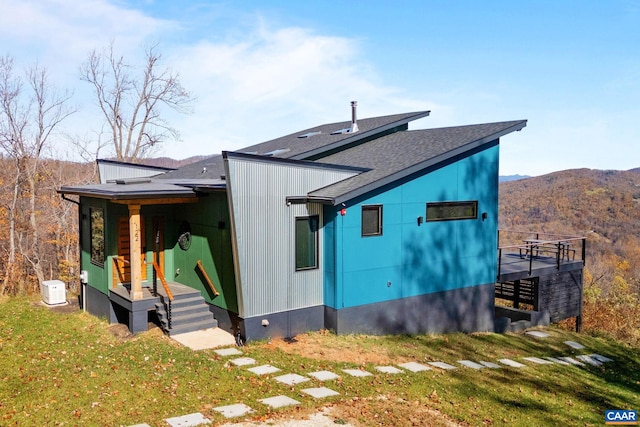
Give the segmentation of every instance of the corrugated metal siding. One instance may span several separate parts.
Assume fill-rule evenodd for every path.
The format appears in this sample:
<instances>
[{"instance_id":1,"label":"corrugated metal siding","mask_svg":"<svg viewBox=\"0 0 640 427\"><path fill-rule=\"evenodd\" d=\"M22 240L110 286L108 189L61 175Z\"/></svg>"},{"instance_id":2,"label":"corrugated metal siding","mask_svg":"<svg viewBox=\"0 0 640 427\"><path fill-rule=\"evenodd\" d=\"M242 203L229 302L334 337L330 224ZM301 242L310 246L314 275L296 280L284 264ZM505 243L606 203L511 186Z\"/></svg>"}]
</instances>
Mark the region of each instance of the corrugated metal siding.
<instances>
[{"instance_id":1,"label":"corrugated metal siding","mask_svg":"<svg viewBox=\"0 0 640 427\"><path fill-rule=\"evenodd\" d=\"M157 168L146 168L142 165L138 166L139 165L120 165L99 163L98 165L99 169L100 183L112 182L117 179L138 178L144 178L154 176L163 172Z\"/></svg>"},{"instance_id":2,"label":"corrugated metal siding","mask_svg":"<svg viewBox=\"0 0 640 427\"><path fill-rule=\"evenodd\" d=\"M323 246L322 231L318 231L319 243L318 252L320 268L295 272L295 236L294 229L296 216L318 215L322 225L322 206L314 204L286 206L286 196L303 196L312 190L352 176L356 173L351 171L312 168L241 159L229 158L227 162L227 188L233 215L232 224L234 228L236 257L236 279L238 286L240 317L250 317L323 304Z\"/></svg>"}]
</instances>

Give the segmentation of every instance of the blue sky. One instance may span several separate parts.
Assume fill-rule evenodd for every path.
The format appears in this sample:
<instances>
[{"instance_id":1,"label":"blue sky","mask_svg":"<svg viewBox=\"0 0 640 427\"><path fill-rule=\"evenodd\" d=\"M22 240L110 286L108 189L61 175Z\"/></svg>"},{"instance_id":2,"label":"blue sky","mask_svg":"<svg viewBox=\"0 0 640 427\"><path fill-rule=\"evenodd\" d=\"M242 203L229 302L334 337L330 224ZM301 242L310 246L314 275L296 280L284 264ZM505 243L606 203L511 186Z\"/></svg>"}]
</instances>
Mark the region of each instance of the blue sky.
<instances>
[{"instance_id":1,"label":"blue sky","mask_svg":"<svg viewBox=\"0 0 640 427\"><path fill-rule=\"evenodd\" d=\"M359 118L429 109L432 115L413 124L413 129L520 119L530 120L523 131L504 137L501 144L501 174L538 175L571 168L626 169L640 167L640 0L583 1L374 1L264 1L43 0L0 0L0 53L13 56L20 67L37 61L50 71L53 84L73 91L78 112L66 123L67 133L90 141L101 127L99 112L90 97L90 87L78 79L78 69L91 49L106 47L111 41L132 64L140 60L145 46L157 42L166 66L180 73L184 86L196 95L195 112L187 116L172 114L168 117L181 134L181 141L166 144L160 154L178 158L236 149L320 124L350 119L350 100L359 101ZM73 151L61 136L56 143L57 157L73 156Z\"/></svg>"}]
</instances>

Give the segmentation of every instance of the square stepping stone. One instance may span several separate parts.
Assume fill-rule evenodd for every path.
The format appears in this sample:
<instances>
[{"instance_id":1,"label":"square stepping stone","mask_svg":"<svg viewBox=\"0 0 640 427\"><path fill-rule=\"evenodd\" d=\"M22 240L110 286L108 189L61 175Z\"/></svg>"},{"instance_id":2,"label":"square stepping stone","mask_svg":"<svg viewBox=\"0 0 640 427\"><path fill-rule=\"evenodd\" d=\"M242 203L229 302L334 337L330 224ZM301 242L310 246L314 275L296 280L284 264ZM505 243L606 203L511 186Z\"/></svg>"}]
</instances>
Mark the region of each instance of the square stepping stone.
<instances>
[{"instance_id":1,"label":"square stepping stone","mask_svg":"<svg viewBox=\"0 0 640 427\"><path fill-rule=\"evenodd\" d=\"M247 357L244 357L240 358L232 359L231 362L232 363L237 366L243 366L252 365L256 363L256 361L252 358Z\"/></svg>"},{"instance_id":2,"label":"square stepping stone","mask_svg":"<svg viewBox=\"0 0 640 427\"><path fill-rule=\"evenodd\" d=\"M166 422L172 427L187 427L198 426L204 424L209 424L212 422L200 413L193 413L187 415L165 419Z\"/></svg>"},{"instance_id":3,"label":"square stepping stone","mask_svg":"<svg viewBox=\"0 0 640 427\"><path fill-rule=\"evenodd\" d=\"M252 413L253 411L251 408L244 404L235 404L231 405L213 408L214 411L221 413L224 417L229 418L239 417L244 415L248 413Z\"/></svg>"},{"instance_id":4,"label":"square stepping stone","mask_svg":"<svg viewBox=\"0 0 640 427\"><path fill-rule=\"evenodd\" d=\"M470 360L459 360L458 363L464 366L474 369L481 369L485 368L485 366L481 364L474 362Z\"/></svg>"},{"instance_id":5,"label":"square stepping stone","mask_svg":"<svg viewBox=\"0 0 640 427\"><path fill-rule=\"evenodd\" d=\"M567 362L572 365L579 366L584 366L584 363L581 362L571 357L559 357L559 359Z\"/></svg>"},{"instance_id":6,"label":"square stepping stone","mask_svg":"<svg viewBox=\"0 0 640 427\"><path fill-rule=\"evenodd\" d=\"M553 357L546 357L544 358L554 363L560 364L563 365L570 365L570 363L561 359Z\"/></svg>"},{"instance_id":7,"label":"square stepping stone","mask_svg":"<svg viewBox=\"0 0 640 427\"><path fill-rule=\"evenodd\" d=\"M285 375L280 376L273 378L276 380L280 382L291 386L304 382L309 381L310 379L306 377L296 374L287 374Z\"/></svg>"},{"instance_id":8,"label":"square stepping stone","mask_svg":"<svg viewBox=\"0 0 640 427\"><path fill-rule=\"evenodd\" d=\"M438 368L447 370L451 370L456 369L456 367L446 363L442 362L429 362L429 364Z\"/></svg>"},{"instance_id":9,"label":"square stepping stone","mask_svg":"<svg viewBox=\"0 0 640 427\"><path fill-rule=\"evenodd\" d=\"M501 367L501 366L495 363L486 361L480 361L479 363L486 367L493 369L500 369Z\"/></svg>"},{"instance_id":10,"label":"square stepping stone","mask_svg":"<svg viewBox=\"0 0 640 427\"><path fill-rule=\"evenodd\" d=\"M262 399L259 399L260 402L265 404L273 408L278 408L288 406L296 405L300 404L300 402L288 397L283 395Z\"/></svg>"},{"instance_id":11,"label":"square stepping stone","mask_svg":"<svg viewBox=\"0 0 640 427\"><path fill-rule=\"evenodd\" d=\"M550 336L550 334L540 331L536 331L535 329L534 331L530 331L524 332L528 335L533 336L537 338L546 338Z\"/></svg>"},{"instance_id":12,"label":"square stepping stone","mask_svg":"<svg viewBox=\"0 0 640 427\"><path fill-rule=\"evenodd\" d=\"M503 364L511 367L520 368L525 366L525 365L518 362L514 361L510 359L499 359L498 361Z\"/></svg>"},{"instance_id":13,"label":"square stepping stone","mask_svg":"<svg viewBox=\"0 0 640 427\"><path fill-rule=\"evenodd\" d=\"M258 375L265 375L274 373L280 371L280 369L273 366L266 364L268 365L263 365L251 368L247 370Z\"/></svg>"},{"instance_id":14,"label":"square stepping stone","mask_svg":"<svg viewBox=\"0 0 640 427\"><path fill-rule=\"evenodd\" d=\"M570 347L577 350L583 349L585 348L582 344L572 341L565 341L564 343Z\"/></svg>"},{"instance_id":15,"label":"square stepping stone","mask_svg":"<svg viewBox=\"0 0 640 427\"><path fill-rule=\"evenodd\" d=\"M538 364L553 364L553 362L548 360L536 357L525 357L522 359Z\"/></svg>"},{"instance_id":16,"label":"square stepping stone","mask_svg":"<svg viewBox=\"0 0 640 427\"><path fill-rule=\"evenodd\" d=\"M592 354L588 356L590 356L594 359L604 363L610 362L614 361L613 360L607 357L597 354Z\"/></svg>"},{"instance_id":17,"label":"square stepping stone","mask_svg":"<svg viewBox=\"0 0 640 427\"><path fill-rule=\"evenodd\" d=\"M343 369L343 372L355 377L364 377L373 375L370 372L359 369Z\"/></svg>"},{"instance_id":18,"label":"square stepping stone","mask_svg":"<svg viewBox=\"0 0 640 427\"><path fill-rule=\"evenodd\" d=\"M397 365L403 368L412 372L420 372L424 371L431 370L431 368L425 365L415 362L406 362L408 363L404 363Z\"/></svg>"},{"instance_id":19,"label":"square stepping stone","mask_svg":"<svg viewBox=\"0 0 640 427\"><path fill-rule=\"evenodd\" d=\"M314 372L307 374L321 381L325 381L338 379L339 377L338 375L332 372L328 371L324 370L326 371L320 371Z\"/></svg>"},{"instance_id":20,"label":"square stepping stone","mask_svg":"<svg viewBox=\"0 0 640 427\"><path fill-rule=\"evenodd\" d=\"M335 391L325 387L321 387L317 388L310 388L304 389L301 391L315 398L323 398L331 396L339 395L339 393Z\"/></svg>"},{"instance_id":21,"label":"square stepping stone","mask_svg":"<svg viewBox=\"0 0 640 427\"><path fill-rule=\"evenodd\" d=\"M403 372L403 371L393 366L376 366L375 369L380 372L390 374L398 374Z\"/></svg>"},{"instance_id":22,"label":"square stepping stone","mask_svg":"<svg viewBox=\"0 0 640 427\"><path fill-rule=\"evenodd\" d=\"M224 349L220 349L214 350L215 353L221 356L228 356L239 355L243 353L239 350L235 348L222 348Z\"/></svg>"},{"instance_id":23,"label":"square stepping stone","mask_svg":"<svg viewBox=\"0 0 640 427\"><path fill-rule=\"evenodd\" d=\"M590 365L595 366L601 366L602 364L603 363L589 355L579 355L575 358Z\"/></svg>"}]
</instances>

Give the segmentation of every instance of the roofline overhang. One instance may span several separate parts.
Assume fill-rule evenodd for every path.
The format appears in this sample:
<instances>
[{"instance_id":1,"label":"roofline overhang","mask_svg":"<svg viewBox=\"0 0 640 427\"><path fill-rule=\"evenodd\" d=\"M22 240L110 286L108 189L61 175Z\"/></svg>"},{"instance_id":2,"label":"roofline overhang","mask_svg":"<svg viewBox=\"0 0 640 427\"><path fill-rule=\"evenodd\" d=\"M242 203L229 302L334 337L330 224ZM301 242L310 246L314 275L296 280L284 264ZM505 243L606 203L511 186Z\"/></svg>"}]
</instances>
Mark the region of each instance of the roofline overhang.
<instances>
[{"instance_id":1,"label":"roofline overhang","mask_svg":"<svg viewBox=\"0 0 640 427\"><path fill-rule=\"evenodd\" d=\"M163 199L194 199L194 202L197 198L197 195L194 190L170 192L144 192L136 193L132 192L128 193L116 193L109 191L102 191L94 189L89 189L85 190L71 187L62 187L56 191L58 194L65 195L75 195L83 197L89 197L117 201L126 201L130 200L149 201Z\"/></svg>"},{"instance_id":2,"label":"roofline overhang","mask_svg":"<svg viewBox=\"0 0 640 427\"><path fill-rule=\"evenodd\" d=\"M332 205L333 199L329 198L320 197L306 196L288 196L285 198L287 205L294 204L301 204L314 203L326 205Z\"/></svg>"},{"instance_id":3,"label":"roofline overhang","mask_svg":"<svg viewBox=\"0 0 640 427\"><path fill-rule=\"evenodd\" d=\"M354 133L349 137L321 147L301 153L291 157L289 159L302 160L320 154L332 151L344 146L349 145L359 140L367 138L371 136L379 134L394 128L425 117L430 116L430 110L418 113L414 116L393 122L383 126L372 129L367 131Z\"/></svg>"},{"instance_id":4,"label":"roofline overhang","mask_svg":"<svg viewBox=\"0 0 640 427\"><path fill-rule=\"evenodd\" d=\"M396 181L426 169L431 168L468 152L482 147L494 141L499 145L499 138L515 131L519 131L526 126L528 120L523 120L503 130L484 137L432 158L412 166L394 174L390 175L359 188L333 198L318 196L309 196L316 197L326 200L331 200L330 204L336 206L375 190Z\"/></svg>"}]
</instances>

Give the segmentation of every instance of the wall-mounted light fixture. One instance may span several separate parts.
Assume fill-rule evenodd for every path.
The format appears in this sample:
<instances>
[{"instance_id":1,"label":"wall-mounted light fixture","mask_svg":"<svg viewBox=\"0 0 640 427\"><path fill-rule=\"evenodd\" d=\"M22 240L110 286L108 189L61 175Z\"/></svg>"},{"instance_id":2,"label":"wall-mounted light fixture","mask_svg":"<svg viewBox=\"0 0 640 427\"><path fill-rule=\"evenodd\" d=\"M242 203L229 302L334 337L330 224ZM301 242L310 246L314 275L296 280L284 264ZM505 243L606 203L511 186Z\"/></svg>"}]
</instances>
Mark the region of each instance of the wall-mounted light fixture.
<instances>
[{"instance_id":1,"label":"wall-mounted light fixture","mask_svg":"<svg viewBox=\"0 0 640 427\"><path fill-rule=\"evenodd\" d=\"M482 221L485 221L486 220L488 216L487 212L483 212L481 216L482 217Z\"/></svg>"},{"instance_id":2,"label":"wall-mounted light fixture","mask_svg":"<svg viewBox=\"0 0 640 427\"><path fill-rule=\"evenodd\" d=\"M423 222L423 218L424 217L420 216L418 217L417 218L417 225L420 226Z\"/></svg>"}]
</instances>

